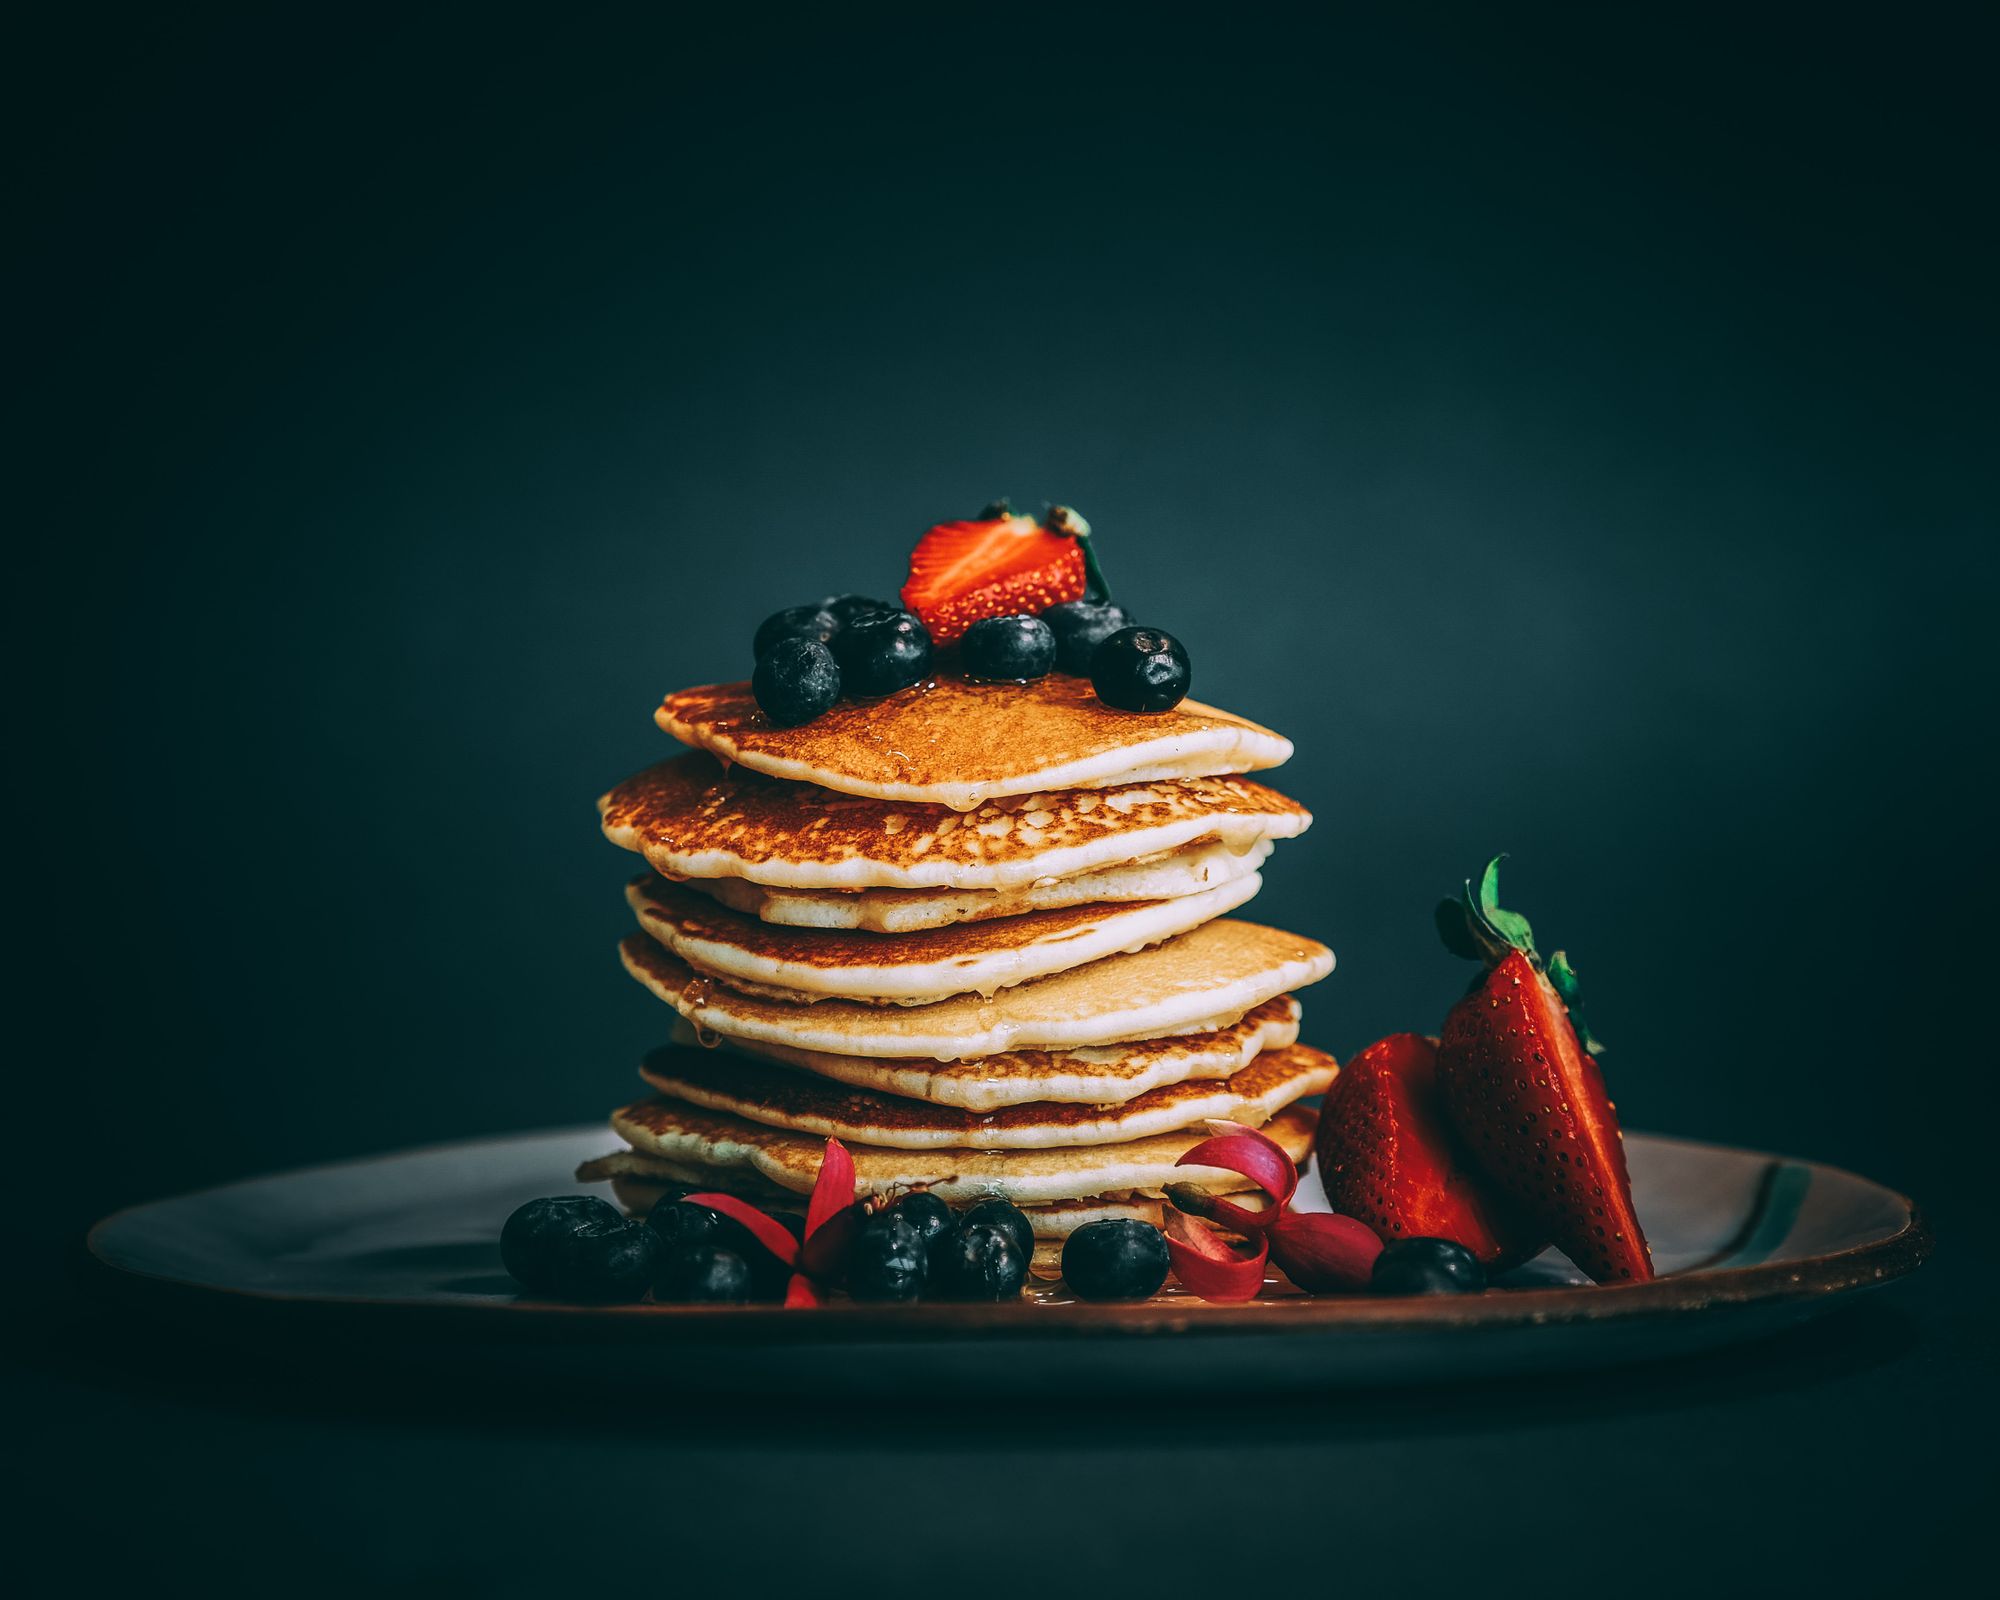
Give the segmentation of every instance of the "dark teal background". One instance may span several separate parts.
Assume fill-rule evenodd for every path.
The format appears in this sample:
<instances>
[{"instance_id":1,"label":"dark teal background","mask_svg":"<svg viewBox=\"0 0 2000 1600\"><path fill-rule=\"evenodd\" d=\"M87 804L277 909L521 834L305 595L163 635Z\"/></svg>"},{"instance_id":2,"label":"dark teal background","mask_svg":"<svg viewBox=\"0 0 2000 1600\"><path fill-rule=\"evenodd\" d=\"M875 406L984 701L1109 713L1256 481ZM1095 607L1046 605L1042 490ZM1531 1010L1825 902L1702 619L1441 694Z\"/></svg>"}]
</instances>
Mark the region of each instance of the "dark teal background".
<instances>
[{"instance_id":1,"label":"dark teal background","mask_svg":"<svg viewBox=\"0 0 2000 1600\"><path fill-rule=\"evenodd\" d=\"M1572 1535L1603 1559L1623 1515L1755 1547L1742 1489L1709 1494L1754 1449L1778 1448L1814 1519L1886 1514L1938 1541L1967 1483L1909 1478L1988 1397L1983 1311L1990 1211L1989 805L1994 569L1991 41L1974 7L1881 12L1392 7L1300 21L1265 11L909 7L737 19L109 15L20 39L18 477L16 869L24 878L27 1121L13 1154L41 1184L23 1247L54 1269L90 1216L131 1200L295 1162L600 1116L664 1024L613 959L626 860L596 836L592 797L667 748L648 715L666 688L741 673L759 617L831 589L892 590L917 532L1001 493L1084 509L1121 597L1189 644L1199 693L1291 733L1299 755L1277 778L1319 821L1275 858L1256 914L1329 941L1341 968L1309 997L1307 1037L1342 1055L1389 1029L1434 1027L1465 974L1436 944L1428 907L1495 849L1513 851L1508 895L1581 970L1627 1122L1855 1166L1925 1200L1947 1242L1928 1283L1796 1357L1590 1391L1605 1428L1556 1437L1563 1397L1379 1405L1336 1452L1337 1417L1284 1421L1290 1479L1376 1477L1370 1526L1475 1457L1486 1493L1516 1460L1568 1475L1576 1452L1649 1462L1637 1484L1568 1482L1598 1519ZM327 1571L378 1580L481 1569L478 1540L412 1530L327 1548ZM284 1386L234 1401L242 1449L372 1465L363 1439L312 1440ZM536 1437L461 1451L447 1418L430 1472L539 1471ZM1201 1435L1194 1457L1221 1474L1277 1471L1241 1420ZM117 1340L67 1403L107 1427ZM318 1487L358 1518L390 1515L329 1467ZM1845 1571L1884 1579L1909 1552L1871 1544ZM1355 1570L1390 1581L1398 1536L1383 1532ZM750 1478L798 1469L781 1450L732 1457ZM294 1524L230 1474L266 1531ZM1094 1573L1102 1539L1061 1558ZM1032 1464L1036 1435L995 1444Z\"/></svg>"}]
</instances>

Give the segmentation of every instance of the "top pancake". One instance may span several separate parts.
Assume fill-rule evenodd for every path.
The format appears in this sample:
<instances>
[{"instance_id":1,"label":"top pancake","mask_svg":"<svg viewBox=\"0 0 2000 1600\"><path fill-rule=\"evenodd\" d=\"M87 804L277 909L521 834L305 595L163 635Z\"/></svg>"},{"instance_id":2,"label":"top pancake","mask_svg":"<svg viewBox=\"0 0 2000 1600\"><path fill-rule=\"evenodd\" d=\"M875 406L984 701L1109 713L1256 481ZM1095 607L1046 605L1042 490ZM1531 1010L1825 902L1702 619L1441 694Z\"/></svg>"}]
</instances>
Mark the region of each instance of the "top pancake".
<instances>
[{"instance_id":1,"label":"top pancake","mask_svg":"<svg viewBox=\"0 0 2000 1600\"><path fill-rule=\"evenodd\" d=\"M1303 832L1312 819L1304 807L1273 790L1241 777L1215 777L1048 793L985 801L967 814L944 806L849 797L724 766L698 751L651 767L616 786L599 800L603 830L612 842L641 854L658 873L674 879L734 878L789 888L1005 890L1130 862L1208 839L1240 851Z\"/></svg>"},{"instance_id":2,"label":"top pancake","mask_svg":"<svg viewBox=\"0 0 2000 1600\"><path fill-rule=\"evenodd\" d=\"M657 723L673 737L757 772L864 797L941 805L966 812L995 797L1244 772L1278 766L1292 755L1292 743L1269 729L1189 699L1161 714L1124 713L1102 704L1088 680L1056 673L1025 684L980 682L943 674L881 700L842 701L810 724L775 729L757 708L747 681L704 686L670 694L655 714Z\"/></svg>"}]
</instances>

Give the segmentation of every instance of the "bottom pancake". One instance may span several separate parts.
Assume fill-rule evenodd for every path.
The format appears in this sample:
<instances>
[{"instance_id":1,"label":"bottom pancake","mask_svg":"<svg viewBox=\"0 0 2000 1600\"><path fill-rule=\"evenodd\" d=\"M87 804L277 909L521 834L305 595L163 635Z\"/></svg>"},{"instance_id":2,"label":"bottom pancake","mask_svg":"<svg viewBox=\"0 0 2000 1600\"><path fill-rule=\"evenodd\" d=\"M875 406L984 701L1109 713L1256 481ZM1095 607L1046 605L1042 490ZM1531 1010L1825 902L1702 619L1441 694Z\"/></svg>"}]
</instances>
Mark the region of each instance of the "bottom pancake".
<instances>
[{"instance_id":1,"label":"bottom pancake","mask_svg":"<svg viewBox=\"0 0 2000 1600\"><path fill-rule=\"evenodd\" d=\"M1180 1157L1208 1136L1206 1130L1184 1129L1116 1144L1029 1150L899 1150L852 1144L858 1194L898 1187L927 1187L954 1206L997 1195L1025 1207L1133 1191L1157 1199L1169 1182L1187 1182L1215 1193L1232 1193L1255 1187L1248 1178L1219 1168L1175 1165ZM820 1167L826 1140L767 1127L660 1095L624 1108L613 1114L612 1127L638 1153L663 1159L681 1173L700 1172L717 1189L730 1190L746 1176L802 1196L810 1192ZM1306 1160L1317 1113L1294 1105L1276 1114L1262 1129L1297 1163Z\"/></svg>"},{"instance_id":2,"label":"bottom pancake","mask_svg":"<svg viewBox=\"0 0 2000 1600\"><path fill-rule=\"evenodd\" d=\"M687 1191L686 1178L667 1175L672 1165L627 1149L591 1160L577 1170L581 1182L609 1181L619 1204L631 1215L643 1217L660 1204ZM1023 1208L1037 1239L1060 1243L1078 1229L1097 1221L1131 1219L1159 1226L1164 1222L1161 1201L1131 1194L1098 1196ZM802 1197L789 1191L765 1189L733 1179L717 1188L771 1211L799 1211ZM1247 1201L1253 1210L1260 1207L1264 1198L1258 1194Z\"/></svg>"}]
</instances>

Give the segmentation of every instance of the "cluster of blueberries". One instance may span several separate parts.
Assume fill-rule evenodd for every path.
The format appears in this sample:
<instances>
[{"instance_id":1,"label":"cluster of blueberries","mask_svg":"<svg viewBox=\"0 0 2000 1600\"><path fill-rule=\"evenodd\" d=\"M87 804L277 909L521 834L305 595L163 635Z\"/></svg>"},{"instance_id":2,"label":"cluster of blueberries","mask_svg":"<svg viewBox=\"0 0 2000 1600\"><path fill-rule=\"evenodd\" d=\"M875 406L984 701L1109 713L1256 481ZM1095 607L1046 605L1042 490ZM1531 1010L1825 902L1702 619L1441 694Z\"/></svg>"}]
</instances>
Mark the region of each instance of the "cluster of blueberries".
<instances>
[{"instance_id":1,"label":"cluster of blueberries","mask_svg":"<svg viewBox=\"0 0 2000 1600\"><path fill-rule=\"evenodd\" d=\"M656 1205L644 1221L627 1218L615 1207L595 1196L561 1196L528 1201L509 1217L501 1235L502 1263L526 1291L572 1300L631 1303L650 1293L657 1302L718 1303L781 1300L791 1272L740 1223L706 1206L686 1202L686 1189ZM1005 1199L985 1198L961 1213L926 1191L912 1191L870 1215L854 1235L839 1281L859 1301L906 1301L925 1298L999 1302L1017 1297L1025 1284L1034 1247L1032 1228L1024 1212ZM1170 1264L1163 1234L1145 1222L1121 1218L1091 1224L1070 1235L1063 1252L1063 1274L1071 1290L1084 1299L1141 1299L1159 1291ZM775 1221L803 1239L804 1217L777 1212Z\"/></svg>"},{"instance_id":2,"label":"cluster of blueberries","mask_svg":"<svg viewBox=\"0 0 2000 1600\"><path fill-rule=\"evenodd\" d=\"M935 652L930 632L916 614L883 601L849 593L782 610L765 619L754 635L752 690L759 707L775 726L796 726L815 720L844 696L882 697L914 684L931 672ZM1022 613L974 622L958 644L960 668L974 679L1027 682L1055 670L1090 678L1101 701L1117 709L1141 713L1167 711L1187 696L1192 678L1189 657L1178 640L1161 630L1134 625L1129 612L1108 601L1079 600L1050 607L1037 616Z\"/></svg>"}]
</instances>

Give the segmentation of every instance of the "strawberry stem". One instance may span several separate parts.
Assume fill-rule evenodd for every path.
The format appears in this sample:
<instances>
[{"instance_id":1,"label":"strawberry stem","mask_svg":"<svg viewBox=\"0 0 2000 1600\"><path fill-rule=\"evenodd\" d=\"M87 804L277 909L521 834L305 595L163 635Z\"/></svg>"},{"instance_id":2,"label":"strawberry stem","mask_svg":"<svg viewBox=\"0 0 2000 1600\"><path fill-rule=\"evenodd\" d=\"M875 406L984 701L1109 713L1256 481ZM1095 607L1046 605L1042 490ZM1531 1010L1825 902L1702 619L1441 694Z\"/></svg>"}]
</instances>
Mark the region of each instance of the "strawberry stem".
<instances>
[{"instance_id":1,"label":"strawberry stem","mask_svg":"<svg viewBox=\"0 0 2000 1600\"><path fill-rule=\"evenodd\" d=\"M1442 940L1455 955L1494 966L1515 950L1527 955L1539 969L1542 960L1535 949L1531 927L1525 917L1502 909L1498 903L1498 872L1504 855L1493 858L1482 873L1477 891L1470 880L1465 881L1462 898L1441 900L1434 915Z\"/></svg>"}]
</instances>

